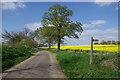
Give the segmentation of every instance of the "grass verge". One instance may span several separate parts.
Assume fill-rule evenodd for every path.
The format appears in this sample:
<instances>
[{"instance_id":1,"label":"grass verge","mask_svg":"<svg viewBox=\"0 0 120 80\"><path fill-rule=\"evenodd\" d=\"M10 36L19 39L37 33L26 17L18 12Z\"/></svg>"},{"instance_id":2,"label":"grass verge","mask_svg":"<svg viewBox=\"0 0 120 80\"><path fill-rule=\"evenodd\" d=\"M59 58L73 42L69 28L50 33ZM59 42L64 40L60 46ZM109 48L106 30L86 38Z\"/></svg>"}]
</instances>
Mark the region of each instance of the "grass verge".
<instances>
[{"instance_id":1,"label":"grass verge","mask_svg":"<svg viewBox=\"0 0 120 80\"><path fill-rule=\"evenodd\" d=\"M101 53L97 52L97 54L94 54L93 57L93 63L91 66L89 62L90 62L90 58L89 54L85 51L78 51L80 52L72 51L67 51L63 50L61 51L53 50L55 51L51 50L47 50L53 53L57 53L57 59L60 65L63 70L63 71L67 77L72 79L73 78L117 78L119 77L118 74L119 73L118 68L118 56L120 56L120 53L119 55L116 53L103 54L100 52Z\"/></svg>"}]
</instances>

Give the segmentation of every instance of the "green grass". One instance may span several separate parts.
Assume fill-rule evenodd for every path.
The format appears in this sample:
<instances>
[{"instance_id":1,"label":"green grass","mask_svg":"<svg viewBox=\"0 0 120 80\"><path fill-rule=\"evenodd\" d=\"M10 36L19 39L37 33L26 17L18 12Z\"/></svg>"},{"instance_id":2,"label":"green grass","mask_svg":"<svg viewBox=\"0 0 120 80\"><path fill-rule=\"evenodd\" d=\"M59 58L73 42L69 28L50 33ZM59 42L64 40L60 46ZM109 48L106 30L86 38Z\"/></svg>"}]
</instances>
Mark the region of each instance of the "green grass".
<instances>
[{"instance_id":1,"label":"green grass","mask_svg":"<svg viewBox=\"0 0 120 80\"><path fill-rule=\"evenodd\" d=\"M28 58L33 55L34 52L38 52L37 51L29 47L19 46L2 46L2 71L3 71L13 66L14 65L15 65Z\"/></svg>"},{"instance_id":2,"label":"green grass","mask_svg":"<svg viewBox=\"0 0 120 80\"><path fill-rule=\"evenodd\" d=\"M89 54L85 54L87 53L86 51L82 51L78 53L78 52L76 53L75 51L69 52L65 50L59 51L56 50L56 51L47 50L53 53L57 53L57 57L56 57L60 65L63 70L63 71L67 77L72 79L73 78L118 78L118 54L116 53L111 53L104 55L100 53L97 53L97 55L93 55L93 63L94 64L90 65L90 58Z\"/></svg>"}]
</instances>

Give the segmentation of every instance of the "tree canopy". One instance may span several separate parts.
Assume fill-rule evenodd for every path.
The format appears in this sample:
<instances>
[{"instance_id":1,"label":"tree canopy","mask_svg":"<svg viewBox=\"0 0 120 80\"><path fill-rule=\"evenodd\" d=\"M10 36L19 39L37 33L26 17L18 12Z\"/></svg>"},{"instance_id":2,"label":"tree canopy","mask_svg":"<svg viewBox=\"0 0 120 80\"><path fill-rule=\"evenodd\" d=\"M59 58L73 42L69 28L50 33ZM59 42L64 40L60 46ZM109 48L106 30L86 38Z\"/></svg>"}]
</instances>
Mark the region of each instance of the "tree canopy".
<instances>
[{"instance_id":1,"label":"tree canopy","mask_svg":"<svg viewBox=\"0 0 120 80\"><path fill-rule=\"evenodd\" d=\"M45 12L42 18L42 22L41 20L43 26L48 26L52 25L54 27L54 31L56 31L55 33L57 38L58 48L59 51L60 49L60 44L64 38L66 36L70 38L79 38L78 34L76 34L83 31L82 26L83 25L79 22L75 22L70 20L70 18L73 14L73 11L67 8L67 6L63 5L65 6L62 6L58 4L51 6L48 10L48 12Z\"/></svg>"},{"instance_id":2,"label":"tree canopy","mask_svg":"<svg viewBox=\"0 0 120 80\"><path fill-rule=\"evenodd\" d=\"M55 31L53 26L47 27L49 26L46 26L38 28L35 32L37 34L36 37L37 39L44 43L48 43L49 47L50 48L51 48L51 44L56 43L56 39L57 41L56 36L56 31Z\"/></svg>"}]
</instances>

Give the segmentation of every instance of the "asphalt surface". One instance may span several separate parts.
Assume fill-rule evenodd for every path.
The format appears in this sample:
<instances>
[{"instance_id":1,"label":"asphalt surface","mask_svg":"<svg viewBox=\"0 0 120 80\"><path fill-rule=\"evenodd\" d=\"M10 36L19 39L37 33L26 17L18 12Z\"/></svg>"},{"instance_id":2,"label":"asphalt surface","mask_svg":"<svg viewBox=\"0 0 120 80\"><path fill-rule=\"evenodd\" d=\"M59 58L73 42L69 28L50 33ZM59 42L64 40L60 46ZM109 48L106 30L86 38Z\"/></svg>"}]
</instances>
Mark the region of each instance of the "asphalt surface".
<instances>
[{"instance_id":1,"label":"asphalt surface","mask_svg":"<svg viewBox=\"0 0 120 80\"><path fill-rule=\"evenodd\" d=\"M3 73L3 78L66 78L63 73L56 59L56 54L48 52L49 51L40 51L33 56L17 65L7 70Z\"/></svg>"}]
</instances>

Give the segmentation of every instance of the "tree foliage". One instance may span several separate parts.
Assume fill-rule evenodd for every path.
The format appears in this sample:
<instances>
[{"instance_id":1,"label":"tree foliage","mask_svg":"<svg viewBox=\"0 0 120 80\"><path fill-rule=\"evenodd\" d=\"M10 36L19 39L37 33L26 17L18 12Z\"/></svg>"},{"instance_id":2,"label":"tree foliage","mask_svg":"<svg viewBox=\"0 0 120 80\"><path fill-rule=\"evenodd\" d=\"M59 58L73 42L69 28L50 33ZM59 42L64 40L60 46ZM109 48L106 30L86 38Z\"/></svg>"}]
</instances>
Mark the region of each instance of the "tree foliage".
<instances>
[{"instance_id":1,"label":"tree foliage","mask_svg":"<svg viewBox=\"0 0 120 80\"><path fill-rule=\"evenodd\" d=\"M112 44L116 44L115 40L112 40Z\"/></svg>"},{"instance_id":2,"label":"tree foliage","mask_svg":"<svg viewBox=\"0 0 120 80\"><path fill-rule=\"evenodd\" d=\"M25 31L16 32L12 31L8 32L6 29L5 31L2 35L2 37L5 41L6 40L8 45L17 45L21 44L32 47L36 47L34 46L38 43L35 41L34 42L34 38L33 33L26 29L23 30Z\"/></svg>"},{"instance_id":3,"label":"tree foliage","mask_svg":"<svg viewBox=\"0 0 120 80\"><path fill-rule=\"evenodd\" d=\"M120 44L120 41L116 41L116 44Z\"/></svg>"},{"instance_id":4,"label":"tree foliage","mask_svg":"<svg viewBox=\"0 0 120 80\"><path fill-rule=\"evenodd\" d=\"M101 44L107 44L107 42L103 40L102 39Z\"/></svg>"},{"instance_id":5,"label":"tree foliage","mask_svg":"<svg viewBox=\"0 0 120 80\"><path fill-rule=\"evenodd\" d=\"M57 32L54 34L56 34L58 46L58 50L60 50L60 44L62 40L64 40L65 35L66 36L70 38L79 38L78 34L76 34L83 31L82 26L83 25L79 22L77 22L71 21L69 17L71 17L73 15L73 11L67 8L67 6L63 5L65 6L62 6L57 4L52 6L48 9L48 12L45 12L42 18L42 22L41 20L43 26L49 26L51 25L55 28L53 29Z\"/></svg>"},{"instance_id":6,"label":"tree foliage","mask_svg":"<svg viewBox=\"0 0 120 80\"><path fill-rule=\"evenodd\" d=\"M111 44L111 40L109 40L108 39L107 44Z\"/></svg>"},{"instance_id":7,"label":"tree foliage","mask_svg":"<svg viewBox=\"0 0 120 80\"><path fill-rule=\"evenodd\" d=\"M49 47L50 48L51 48L51 44L55 44L56 42L56 32L53 26L48 26L50 27L47 26L42 27L38 28L35 32L37 40L38 39L39 40L43 43L48 43Z\"/></svg>"}]
</instances>

